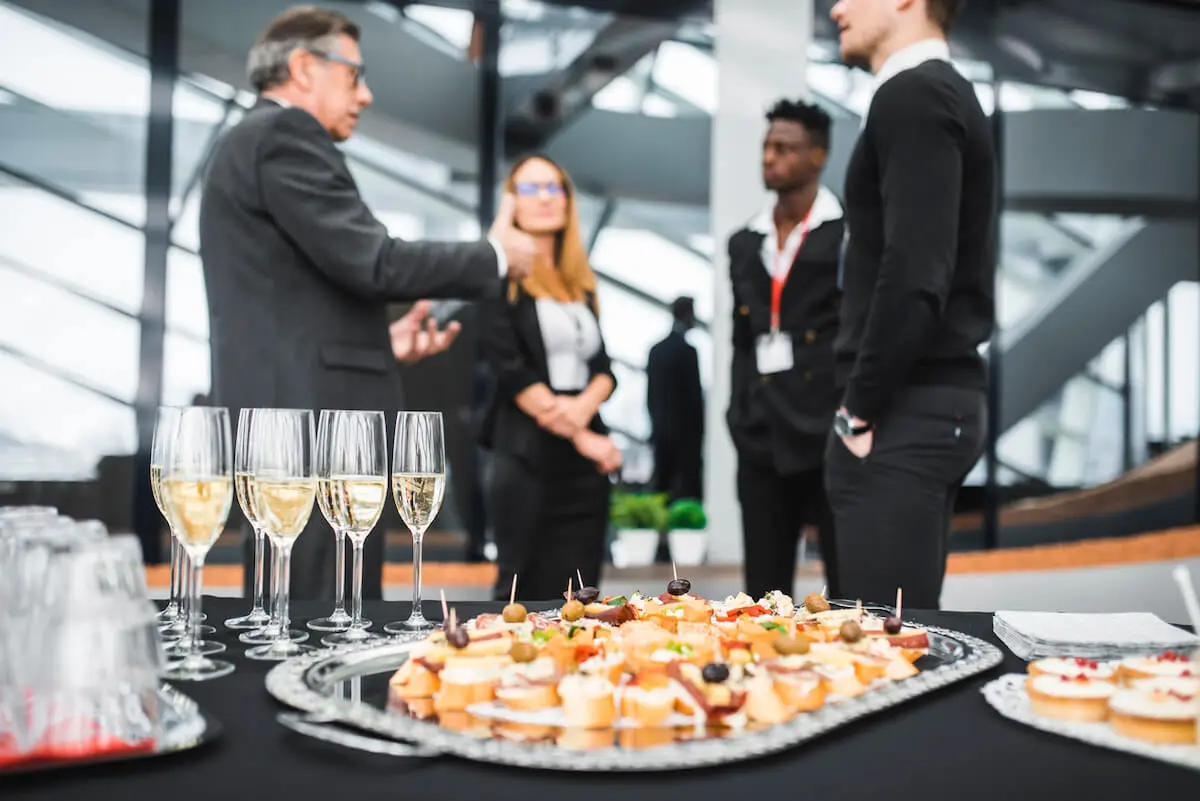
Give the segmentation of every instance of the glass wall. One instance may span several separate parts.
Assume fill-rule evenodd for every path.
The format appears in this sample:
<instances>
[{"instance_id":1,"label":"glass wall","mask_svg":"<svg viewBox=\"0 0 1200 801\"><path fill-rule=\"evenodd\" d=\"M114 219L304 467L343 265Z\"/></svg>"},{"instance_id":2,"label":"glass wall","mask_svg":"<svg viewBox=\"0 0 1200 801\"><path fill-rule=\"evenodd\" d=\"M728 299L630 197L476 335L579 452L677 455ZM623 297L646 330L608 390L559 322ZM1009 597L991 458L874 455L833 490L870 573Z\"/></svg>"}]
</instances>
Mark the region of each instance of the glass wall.
<instances>
[{"instance_id":1,"label":"glass wall","mask_svg":"<svg viewBox=\"0 0 1200 801\"><path fill-rule=\"evenodd\" d=\"M138 444L135 415L145 282L146 150L151 88L146 53L150 0L121 0L109 14L88 13L75 4L0 0L0 388L0 486L15 499L32 479L68 488L117 529L131 526L132 458ZM580 187L579 210L600 284L603 329L621 386L604 410L626 449L626 481L639 482L651 475L644 370L648 351L671 327L669 304L680 295L694 296L700 324L689 336L700 355L704 385L711 386L714 242L707 208L710 115L718 108L712 24L702 17L670 21L631 18L539 0L504 0L500 68L502 111L507 126L547 87L574 75L570 96L585 102L542 132L537 145L561 160ZM478 28L471 12L435 4L331 3L361 23L375 104L343 151L368 203L397 237L477 238L481 72L470 53ZM1198 434L1197 280L1194 274L1171 285L1060 380L999 432L997 481L1016 495L1101 485ZM175 86L162 403L185 404L209 391L208 302L198 256L197 211L204 167L220 134L236 123L254 101L244 78L245 53L261 27L290 3L286 0L182 0L180 74ZM1060 207L1010 206L1003 211L997 294L1001 344L1055 312L1046 305L1155 217L1144 210L1067 202ZM1049 110L1103 113L1147 105L1095 90L1012 79L975 50L978 60L956 60L986 109L1012 119ZM851 141L871 97L871 76L841 65L828 30L821 25L808 53L811 95L835 117L835 152L826 181L840 191L839 149ZM473 345L465 338L452 371L467 370ZM968 481L978 488L988 480L981 463ZM54 63L55 69L29 69L30 63ZM1004 383L1022 380L1001 370Z\"/></svg>"}]
</instances>

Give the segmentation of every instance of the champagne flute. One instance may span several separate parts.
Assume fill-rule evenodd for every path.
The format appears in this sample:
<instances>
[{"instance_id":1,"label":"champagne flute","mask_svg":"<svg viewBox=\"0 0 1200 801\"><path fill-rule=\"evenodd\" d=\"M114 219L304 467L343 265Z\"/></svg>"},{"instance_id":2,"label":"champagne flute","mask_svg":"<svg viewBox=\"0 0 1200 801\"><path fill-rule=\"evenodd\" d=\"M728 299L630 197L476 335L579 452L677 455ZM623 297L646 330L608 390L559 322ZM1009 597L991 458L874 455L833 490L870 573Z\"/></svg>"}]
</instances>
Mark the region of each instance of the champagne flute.
<instances>
[{"instance_id":1,"label":"champagne flute","mask_svg":"<svg viewBox=\"0 0 1200 801\"><path fill-rule=\"evenodd\" d=\"M252 526L254 541L254 582L252 610L246 615L225 620L225 627L232 630L256 630L264 628L271 620L264 608L263 568L265 535L254 505L254 474L250 467L250 453L249 440L255 409L240 409L236 437L234 474L235 494L239 505L247 521Z\"/></svg>"},{"instance_id":2,"label":"champagne flute","mask_svg":"<svg viewBox=\"0 0 1200 801\"><path fill-rule=\"evenodd\" d=\"M167 447L167 455L163 467L162 494L171 518L173 531L190 559L189 610L193 644L199 644L203 570L207 554L225 527L233 496L233 457L228 409L214 407L192 407L181 410ZM226 675L235 669L232 663L210 659L197 648L182 659L170 665L164 673L164 678L180 681L202 681Z\"/></svg>"},{"instance_id":3,"label":"champagne flute","mask_svg":"<svg viewBox=\"0 0 1200 801\"><path fill-rule=\"evenodd\" d=\"M413 603L408 620L388 623L383 629L388 633L404 635L419 635L434 628L422 613L422 538L440 510L445 490L445 468L443 422L440 412L401 412L397 415L392 471L392 486L394 499L403 520L413 536Z\"/></svg>"},{"instance_id":4,"label":"champagne flute","mask_svg":"<svg viewBox=\"0 0 1200 801\"><path fill-rule=\"evenodd\" d=\"M281 623L275 641L250 649L245 653L248 659L281 661L316 649L311 646L295 643L289 634L290 623L289 614L291 554L295 542L307 525L314 505L316 486L314 455L315 436L312 410L260 409L255 414L249 436L249 469L253 474L254 505L257 516L279 558L275 605Z\"/></svg>"},{"instance_id":5,"label":"champagne flute","mask_svg":"<svg viewBox=\"0 0 1200 801\"><path fill-rule=\"evenodd\" d=\"M331 493L330 454L329 449L333 443L328 441L328 426L332 419L328 410L321 410L318 428L317 468L318 478L317 503L323 516L329 524L335 537L335 604L333 612L327 617L312 620L307 623L307 628L315 631L332 632L343 632L350 628L352 620L345 610L345 551L346 531L338 522L329 506Z\"/></svg>"},{"instance_id":6,"label":"champagne flute","mask_svg":"<svg viewBox=\"0 0 1200 801\"><path fill-rule=\"evenodd\" d=\"M378 522L387 498L387 454L386 421L383 412L322 410L318 429L318 504L330 525L340 537L349 537L353 547L352 620L345 631L327 636L321 642L329 646L373 641L380 638L368 632L372 622L362 617L363 544ZM344 584L343 571L338 569L339 595Z\"/></svg>"},{"instance_id":7,"label":"champagne flute","mask_svg":"<svg viewBox=\"0 0 1200 801\"><path fill-rule=\"evenodd\" d=\"M160 407L153 432L150 466L150 480L153 498L160 513L170 529L170 518L163 501L161 493L162 475L167 439L177 421L179 409L172 407ZM180 581L184 567L181 563L183 550L172 532L170 538L170 593L167 605L158 615L158 621L165 624L186 623L186 615L181 609L181 592Z\"/></svg>"}]
</instances>

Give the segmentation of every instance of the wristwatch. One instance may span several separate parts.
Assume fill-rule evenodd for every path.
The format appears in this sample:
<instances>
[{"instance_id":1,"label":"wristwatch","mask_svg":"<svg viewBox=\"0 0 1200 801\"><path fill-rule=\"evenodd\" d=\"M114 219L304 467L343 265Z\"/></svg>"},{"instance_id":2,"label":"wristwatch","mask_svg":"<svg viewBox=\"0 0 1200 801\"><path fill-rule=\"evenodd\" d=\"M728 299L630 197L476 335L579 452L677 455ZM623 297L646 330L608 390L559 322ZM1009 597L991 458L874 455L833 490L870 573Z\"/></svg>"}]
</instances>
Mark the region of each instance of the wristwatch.
<instances>
[{"instance_id":1,"label":"wristwatch","mask_svg":"<svg viewBox=\"0 0 1200 801\"><path fill-rule=\"evenodd\" d=\"M866 433L873 429L873 425L869 423L857 426L854 425L854 418L847 412L843 410L838 410L834 419L834 430L837 435L844 438L852 437L856 437Z\"/></svg>"}]
</instances>

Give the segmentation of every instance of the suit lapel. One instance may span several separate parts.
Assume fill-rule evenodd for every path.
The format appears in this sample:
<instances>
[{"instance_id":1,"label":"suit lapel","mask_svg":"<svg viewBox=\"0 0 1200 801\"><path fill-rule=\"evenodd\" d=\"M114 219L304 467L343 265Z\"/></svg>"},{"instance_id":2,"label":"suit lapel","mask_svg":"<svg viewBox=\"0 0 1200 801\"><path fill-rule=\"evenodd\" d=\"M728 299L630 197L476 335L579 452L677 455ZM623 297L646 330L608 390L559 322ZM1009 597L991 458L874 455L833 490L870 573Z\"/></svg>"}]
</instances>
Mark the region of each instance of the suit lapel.
<instances>
[{"instance_id":1,"label":"suit lapel","mask_svg":"<svg viewBox=\"0 0 1200 801\"><path fill-rule=\"evenodd\" d=\"M518 317L518 326L522 337L528 345L530 354L541 375L548 378L548 363L544 344L539 323L535 299L523 293L519 296Z\"/></svg>"}]
</instances>

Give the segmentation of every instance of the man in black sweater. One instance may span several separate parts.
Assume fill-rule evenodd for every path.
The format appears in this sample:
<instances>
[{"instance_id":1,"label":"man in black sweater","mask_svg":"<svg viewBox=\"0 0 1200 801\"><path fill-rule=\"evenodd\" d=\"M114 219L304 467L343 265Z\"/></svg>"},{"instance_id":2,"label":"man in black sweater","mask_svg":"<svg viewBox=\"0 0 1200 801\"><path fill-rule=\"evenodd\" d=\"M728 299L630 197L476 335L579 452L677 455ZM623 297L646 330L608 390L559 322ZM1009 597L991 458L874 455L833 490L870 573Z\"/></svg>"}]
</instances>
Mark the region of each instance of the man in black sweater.
<instances>
[{"instance_id":1,"label":"man in black sweater","mask_svg":"<svg viewBox=\"0 0 1200 801\"><path fill-rule=\"evenodd\" d=\"M843 59L868 66L876 76L876 89L847 169L845 194L848 233L842 269L843 303L835 348L843 397L828 446L826 482L836 521L840 591L848 597L886 603L903 587L906 606L937 609L944 579L950 522L958 489L981 453L986 425L986 370L978 349L989 338L994 322L994 226L996 167L990 125L969 82L951 66L946 36L962 0L838 0L830 14L839 27Z\"/></svg>"}]
</instances>

